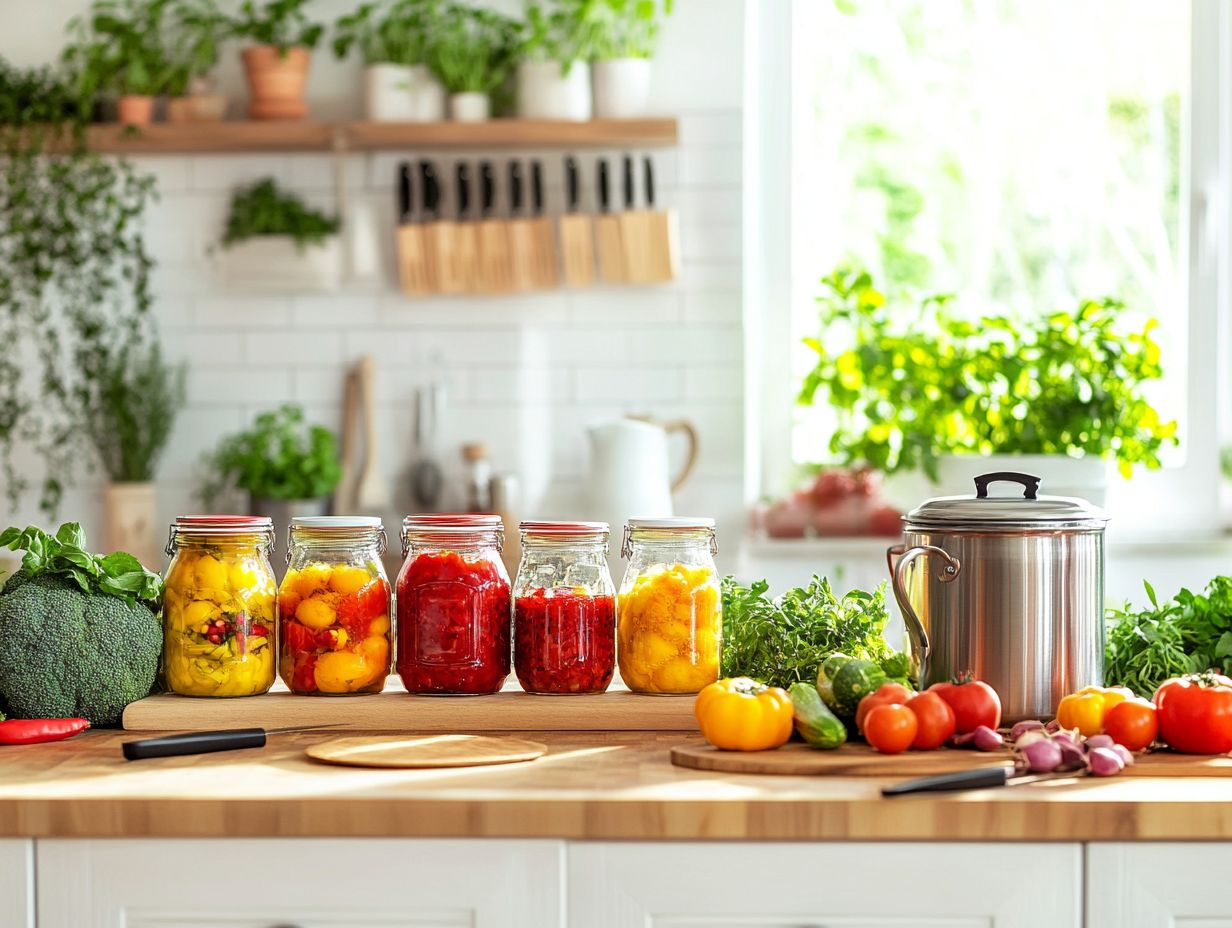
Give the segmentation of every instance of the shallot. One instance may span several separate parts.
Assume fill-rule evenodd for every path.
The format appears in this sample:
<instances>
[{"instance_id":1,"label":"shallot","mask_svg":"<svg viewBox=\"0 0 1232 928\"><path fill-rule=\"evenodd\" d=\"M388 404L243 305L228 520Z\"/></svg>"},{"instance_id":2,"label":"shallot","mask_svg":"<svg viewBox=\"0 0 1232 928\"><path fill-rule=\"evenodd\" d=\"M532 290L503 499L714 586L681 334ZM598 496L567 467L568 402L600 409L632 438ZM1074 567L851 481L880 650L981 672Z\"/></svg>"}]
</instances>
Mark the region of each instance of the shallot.
<instances>
[{"instance_id":1,"label":"shallot","mask_svg":"<svg viewBox=\"0 0 1232 928\"><path fill-rule=\"evenodd\" d=\"M1129 766L1134 764L1134 756L1132 752L1123 745L1114 743L1111 748L1123 762L1124 766Z\"/></svg>"},{"instance_id":2,"label":"shallot","mask_svg":"<svg viewBox=\"0 0 1232 928\"><path fill-rule=\"evenodd\" d=\"M1028 732L1041 732L1045 728L1044 723L1038 720L1022 720L1014 724L1010 730L1009 735L1010 741L1016 743Z\"/></svg>"},{"instance_id":3,"label":"shallot","mask_svg":"<svg viewBox=\"0 0 1232 928\"><path fill-rule=\"evenodd\" d=\"M988 752L1000 750L1004 743L1004 738L995 730L986 726L981 725L976 727L972 733L972 744L977 750Z\"/></svg>"},{"instance_id":4,"label":"shallot","mask_svg":"<svg viewBox=\"0 0 1232 928\"><path fill-rule=\"evenodd\" d=\"M1120 773L1125 765L1122 759L1113 749L1105 747L1097 747L1090 750L1088 754L1088 766L1092 776L1110 776Z\"/></svg>"},{"instance_id":5,"label":"shallot","mask_svg":"<svg viewBox=\"0 0 1232 928\"><path fill-rule=\"evenodd\" d=\"M1054 771L1060 765L1062 758L1061 747L1053 740L1041 740L1028 745L1022 749L1021 753L1030 771L1037 773L1045 773Z\"/></svg>"},{"instance_id":6,"label":"shallot","mask_svg":"<svg viewBox=\"0 0 1232 928\"><path fill-rule=\"evenodd\" d=\"M1095 734L1087 737L1086 742L1087 747L1091 749L1099 747L1110 748L1116 743L1113 738L1106 734Z\"/></svg>"}]
</instances>

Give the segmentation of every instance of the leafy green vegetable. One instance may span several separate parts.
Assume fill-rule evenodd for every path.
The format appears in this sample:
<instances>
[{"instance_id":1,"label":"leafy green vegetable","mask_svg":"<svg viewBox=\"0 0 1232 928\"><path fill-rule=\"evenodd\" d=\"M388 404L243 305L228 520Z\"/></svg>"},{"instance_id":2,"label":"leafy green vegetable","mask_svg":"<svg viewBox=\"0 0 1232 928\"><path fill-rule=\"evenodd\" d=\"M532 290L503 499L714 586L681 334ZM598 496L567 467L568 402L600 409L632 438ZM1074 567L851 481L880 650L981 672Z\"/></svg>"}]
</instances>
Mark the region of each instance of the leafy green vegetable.
<instances>
[{"instance_id":1,"label":"leafy green vegetable","mask_svg":"<svg viewBox=\"0 0 1232 928\"><path fill-rule=\"evenodd\" d=\"M788 590L776 599L767 597L768 583L762 579L745 588L729 575L722 580L724 632L721 662L723 676L748 676L770 685L786 688L796 682L813 683L823 662L836 652L877 662L891 663L891 667L882 666L888 677L903 677L899 671L911 662L890 649L882 636L888 619L884 583L871 593L854 589L839 598L825 578L814 576L808 586Z\"/></svg>"},{"instance_id":2,"label":"leafy green vegetable","mask_svg":"<svg viewBox=\"0 0 1232 928\"><path fill-rule=\"evenodd\" d=\"M263 179L236 192L233 197L222 243L224 247L258 236L289 235L301 250L308 245L321 243L340 229L340 220L308 207L297 195L280 191L273 177Z\"/></svg>"},{"instance_id":3,"label":"leafy green vegetable","mask_svg":"<svg viewBox=\"0 0 1232 928\"><path fill-rule=\"evenodd\" d=\"M1110 685L1124 685L1148 699L1169 677L1212 670L1232 674L1232 576L1216 576L1202 595L1183 588L1171 601L1160 604L1150 583L1144 583L1151 607L1135 611L1127 603L1120 609L1110 609L1104 680Z\"/></svg>"},{"instance_id":4,"label":"leafy green vegetable","mask_svg":"<svg viewBox=\"0 0 1232 928\"><path fill-rule=\"evenodd\" d=\"M310 19L305 9L310 0L269 0L259 7L255 0L244 0L236 16L226 21L227 30L233 37L246 38L257 43L275 46L284 57L290 48L299 46L311 49L316 46L324 31L324 26Z\"/></svg>"},{"instance_id":5,"label":"leafy green vegetable","mask_svg":"<svg viewBox=\"0 0 1232 928\"><path fill-rule=\"evenodd\" d=\"M503 83L515 64L519 35L517 22L492 11L473 8L459 4L448 4L440 14L431 46L430 61L433 70L450 93L472 92L491 93Z\"/></svg>"},{"instance_id":6,"label":"leafy green vegetable","mask_svg":"<svg viewBox=\"0 0 1232 928\"><path fill-rule=\"evenodd\" d=\"M156 610L160 604L163 586L161 578L148 570L131 554L119 552L101 556L87 552L85 535L79 523L63 523L53 537L34 525L22 530L12 526L0 533L0 547L12 550L25 550L21 570L8 580L4 588L5 593L26 581L41 577L54 577L68 580L84 594L110 594L130 604L140 602Z\"/></svg>"}]
</instances>

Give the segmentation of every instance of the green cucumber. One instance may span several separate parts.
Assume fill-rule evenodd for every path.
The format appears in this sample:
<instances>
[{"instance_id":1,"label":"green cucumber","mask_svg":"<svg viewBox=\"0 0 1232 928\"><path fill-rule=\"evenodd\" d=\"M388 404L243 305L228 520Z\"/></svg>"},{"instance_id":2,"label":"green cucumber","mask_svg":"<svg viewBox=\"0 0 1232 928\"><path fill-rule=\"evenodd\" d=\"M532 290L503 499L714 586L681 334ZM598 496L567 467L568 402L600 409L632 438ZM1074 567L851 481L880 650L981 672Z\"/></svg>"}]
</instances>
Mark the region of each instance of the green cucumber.
<instances>
[{"instance_id":1,"label":"green cucumber","mask_svg":"<svg viewBox=\"0 0 1232 928\"><path fill-rule=\"evenodd\" d=\"M847 662L838 667L832 676L833 696L832 707L839 717L849 718L854 716L860 700L865 696L874 692L888 680L886 673L879 665L871 661L856 659Z\"/></svg>"},{"instance_id":2,"label":"green cucumber","mask_svg":"<svg viewBox=\"0 0 1232 928\"><path fill-rule=\"evenodd\" d=\"M815 686L805 682L797 682L790 685L789 692L793 705L795 729L810 747L826 750L836 749L846 741L847 731L843 722L829 710Z\"/></svg>"},{"instance_id":3,"label":"green cucumber","mask_svg":"<svg viewBox=\"0 0 1232 928\"><path fill-rule=\"evenodd\" d=\"M834 677L840 667L855 659L846 654L834 653L825 660L819 669L816 688L826 705L832 710L836 708L836 704L833 685Z\"/></svg>"}]
</instances>

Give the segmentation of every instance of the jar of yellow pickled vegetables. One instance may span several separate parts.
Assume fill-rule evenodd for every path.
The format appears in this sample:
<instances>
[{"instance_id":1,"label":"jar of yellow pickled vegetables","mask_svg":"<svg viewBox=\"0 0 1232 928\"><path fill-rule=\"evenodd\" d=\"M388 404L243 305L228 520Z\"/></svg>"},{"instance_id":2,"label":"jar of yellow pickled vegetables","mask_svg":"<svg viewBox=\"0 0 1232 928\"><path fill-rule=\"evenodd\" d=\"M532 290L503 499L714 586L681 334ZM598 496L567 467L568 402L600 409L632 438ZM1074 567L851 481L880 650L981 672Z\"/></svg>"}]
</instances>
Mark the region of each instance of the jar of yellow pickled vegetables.
<instances>
[{"instance_id":1,"label":"jar of yellow pickled vegetables","mask_svg":"<svg viewBox=\"0 0 1232 928\"><path fill-rule=\"evenodd\" d=\"M618 663L624 683L634 692L653 694L695 694L718 678L722 625L721 599L714 556L717 552L713 519L682 517L630 520L625 530L622 554L629 562L618 595Z\"/></svg>"},{"instance_id":2,"label":"jar of yellow pickled vegetables","mask_svg":"<svg viewBox=\"0 0 1232 928\"><path fill-rule=\"evenodd\" d=\"M163 665L166 685L171 692L187 696L226 697L259 695L268 691L275 679L276 584L269 558L275 535L270 518L242 516L192 516L177 518L171 527L167 553L172 558L165 578Z\"/></svg>"},{"instance_id":3,"label":"jar of yellow pickled vegetables","mask_svg":"<svg viewBox=\"0 0 1232 928\"><path fill-rule=\"evenodd\" d=\"M391 668L391 590L381 560L388 541L379 518L339 516L292 518L289 529L288 569L278 592L281 637L280 676L293 693L307 695L347 695L379 693Z\"/></svg>"}]
</instances>

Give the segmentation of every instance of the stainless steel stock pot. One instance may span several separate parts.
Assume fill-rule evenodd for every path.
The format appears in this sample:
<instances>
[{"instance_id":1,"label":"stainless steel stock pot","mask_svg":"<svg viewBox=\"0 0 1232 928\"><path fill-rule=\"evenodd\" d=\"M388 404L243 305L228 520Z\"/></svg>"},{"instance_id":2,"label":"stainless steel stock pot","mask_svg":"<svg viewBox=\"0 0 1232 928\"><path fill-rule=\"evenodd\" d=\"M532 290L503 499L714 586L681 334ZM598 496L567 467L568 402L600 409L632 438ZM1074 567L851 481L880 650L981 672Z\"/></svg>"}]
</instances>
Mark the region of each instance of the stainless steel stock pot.
<instances>
[{"instance_id":1,"label":"stainless steel stock pot","mask_svg":"<svg viewBox=\"0 0 1232 928\"><path fill-rule=\"evenodd\" d=\"M1051 718L1062 696L1089 684L1102 684L1104 645L1104 530L1108 520L1103 511L1080 499L1037 495L1041 479L1024 474L1000 471L975 478L976 495L930 499L904 517L904 542L887 551L894 593L903 613L922 687L969 672L993 686L1001 697L1004 719ZM1022 497L989 496L989 485L1007 481L1022 485Z\"/></svg>"}]
</instances>

